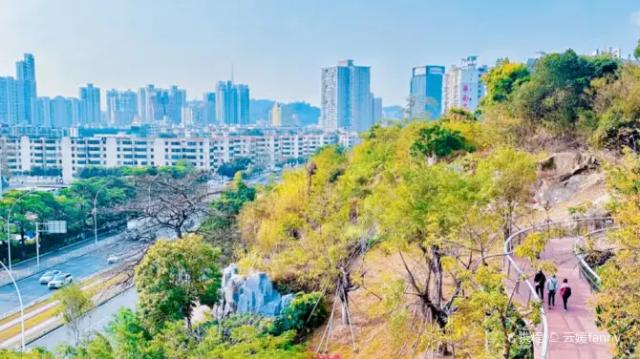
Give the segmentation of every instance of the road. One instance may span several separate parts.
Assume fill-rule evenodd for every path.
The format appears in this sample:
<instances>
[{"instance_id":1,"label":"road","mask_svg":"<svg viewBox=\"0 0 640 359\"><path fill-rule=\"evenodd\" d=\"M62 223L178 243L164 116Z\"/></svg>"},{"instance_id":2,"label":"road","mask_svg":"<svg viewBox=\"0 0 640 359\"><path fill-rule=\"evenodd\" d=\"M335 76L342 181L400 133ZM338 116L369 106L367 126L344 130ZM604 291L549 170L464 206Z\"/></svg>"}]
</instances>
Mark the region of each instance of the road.
<instances>
[{"instance_id":1,"label":"road","mask_svg":"<svg viewBox=\"0 0 640 359\"><path fill-rule=\"evenodd\" d=\"M130 288L107 302L91 311L89 315L81 322L81 332L85 335L95 332L99 332L103 331L105 326L112 320L114 315L123 307L130 308L135 308L137 300L137 294L134 288ZM71 263L72 268L68 270L71 273L94 273L102 269L107 268L106 257L114 251L123 251L123 248L110 248L94 254L88 254L86 260L78 258ZM62 343L72 343L74 339L72 334L65 325L28 344L30 348L41 346L49 350L53 350ZM246 182L251 185L268 183L275 177L276 181L282 173L263 173ZM23 281L25 286L29 286L33 292L48 292L45 286L40 287L35 276L19 281L19 285L22 289ZM167 232L158 235L162 237L175 237L176 234ZM0 300L5 299L2 296L3 291L7 289L4 287L0 287ZM125 243L132 245L130 242L120 241L115 246ZM4 305L4 300L0 305L0 313ZM196 220L194 225L199 226L199 220ZM60 270L68 271L61 266ZM15 297L15 292L9 292L9 296L13 293ZM86 268L82 267L86 264ZM73 274L77 276L81 274Z\"/></svg>"},{"instance_id":2,"label":"road","mask_svg":"<svg viewBox=\"0 0 640 359\"><path fill-rule=\"evenodd\" d=\"M121 308L129 308L133 309L137 300L137 294L134 288L130 288L107 302L91 311L80 323L81 332L83 336L98 332L102 332L108 323L113 319L113 315L118 312ZM28 348L43 347L48 350L55 350L57 346L63 343L74 343L74 337L70 330L65 326L61 327L28 344Z\"/></svg>"},{"instance_id":3,"label":"road","mask_svg":"<svg viewBox=\"0 0 640 359\"><path fill-rule=\"evenodd\" d=\"M117 264L108 265L106 258L114 252L120 252L133 249L140 244L137 243L121 240L114 243L100 247L96 250L55 265L52 269L57 269L71 274L76 282ZM17 281L25 306L34 301L44 299L51 295L53 291L48 289L48 286L39 284L39 278L47 269L42 270L33 275ZM0 287L0 317L19 310L19 301L12 283ZM35 266L35 263L29 264Z\"/></svg>"}]
</instances>

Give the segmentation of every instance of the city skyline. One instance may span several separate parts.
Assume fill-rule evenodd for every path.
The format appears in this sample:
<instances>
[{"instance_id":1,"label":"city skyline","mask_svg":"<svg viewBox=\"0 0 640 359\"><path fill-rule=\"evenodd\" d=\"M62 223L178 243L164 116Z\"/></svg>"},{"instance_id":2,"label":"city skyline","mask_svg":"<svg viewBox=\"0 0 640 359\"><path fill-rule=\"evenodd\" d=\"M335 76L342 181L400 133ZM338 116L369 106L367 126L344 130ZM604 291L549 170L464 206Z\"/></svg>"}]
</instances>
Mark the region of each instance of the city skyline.
<instances>
[{"instance_id":1,"label":"city skyline","mask_svg":"<svg viewBox=\"0 0 640 359\"><path fill-rule=\"evenodd\" d=\"M77 96L78 88L90 82L103 89L134 90L151 83L163 88L177 85L188 90L189 99L200 98L203 93L210 92L218 81L228 79L233 65L237 82L250 84L253 98L269 98L284 102L303 101L320 106L320 69L346 58L354 58L361 64L372 67L371 90L389 105L405 105L408 94L406 90L412 67L428 64L450 66L470 54L477 55L481 64L491 65L501 56L524 62L538 51L561 51L572 46L578 53L589 53L596 49L610 46L622 48L623 57L629 53L640 27L639 5L631 1L604 2L575 0L559 2L549 0L533 4L515 5L502 1L479 5L469 1L461 1L450 4L404 2L393 4L373 1L366 4L344 3L339 14L332 15L337 2L316 4L240 1L228 4L195 1L181 2L153 2L154 17L144 16L143 10L149 8L150 2L48 2L35 1L23 3L0 1L0 36L4 51L0 55L0 74L13 74L16 59L24 53L32 53L38 60L38 96ZM492 12L505 15L503 21L487 21L482 15ZM301 33L290 30L303 25L307 31ZM563 37L548 36L561 30ZM427 16L432 11L438 11L438 16Z\"/></svg>"}]
</instances>

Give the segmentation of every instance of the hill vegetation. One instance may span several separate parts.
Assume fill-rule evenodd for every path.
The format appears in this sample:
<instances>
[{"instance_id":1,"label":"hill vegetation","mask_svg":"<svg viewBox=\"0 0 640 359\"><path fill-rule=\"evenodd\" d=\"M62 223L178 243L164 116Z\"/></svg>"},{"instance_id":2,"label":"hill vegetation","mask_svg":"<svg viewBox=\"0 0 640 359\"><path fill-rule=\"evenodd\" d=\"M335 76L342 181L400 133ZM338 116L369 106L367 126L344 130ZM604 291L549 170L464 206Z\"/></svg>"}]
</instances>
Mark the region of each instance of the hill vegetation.
<instances>
[{"instance_id":1,"label":"hill vegetation","mask_svg":"<svg viewBox=\"0 0 640 359\"><path fill-rule=\"evenodd\" d=\"M436 121L402 121L374 127L362 135L362 142L349 152L337 147L322 148L304 167L285 172L281 182L255 190L247 188L238 177L227 193L215 201L200 237L190 234L174 243L160 241L153 245L137 270L137 289L142 299L137 311L121 311L104 335L98 334L55 355L64 358L303 358L356 357L358 353L353 312L363 298L386 335L370 335L366 344L380 357L412 358L425 355L509 359L533 357L532 329L540 320L539 302L524 308L514 301L502 275L502 245L518 223L531 214L540 157L545 151L572 149L627 153L624 161L609 170L609 182L615 199L610 208L621 228L613 237L620 249L602 268L603 285L598 304L599 323L620 340L616 341L618 358L636 357L640 322L637 241L640 207L638 199L640 157L636 154L640 114L640 66L605 56L581 56L570 50L541 57L533 68L504 59L484 77L488 92L477 114L455 109ZM283 292L298 294L282 315L269 319L253 315L234 315L221 320L206 318L195 324L191 315L197 304L213 304L217 298L221 265L236 260L243 271L264 270ZM331 345L327 338L337 322L346 328L353 349ZM389 264L372 278L364 263L369 255ZM47 358L54 355L36 351L22 357ZM361 357L373 354L366 347Z\"/></svg>"}]
</instances>

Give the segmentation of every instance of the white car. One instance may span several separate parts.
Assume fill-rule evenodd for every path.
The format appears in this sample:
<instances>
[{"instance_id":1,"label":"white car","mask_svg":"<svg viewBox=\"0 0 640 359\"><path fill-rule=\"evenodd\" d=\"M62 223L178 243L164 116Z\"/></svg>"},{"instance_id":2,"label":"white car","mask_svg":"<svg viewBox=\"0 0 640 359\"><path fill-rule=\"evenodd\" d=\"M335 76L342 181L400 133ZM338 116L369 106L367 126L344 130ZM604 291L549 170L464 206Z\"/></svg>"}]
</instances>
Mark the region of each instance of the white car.
<instances>
[{"instance_id":1,"label":"white car","mask_svg":"<svg viewBox=\"0 0 640 359\"><path fill-rule=\"evenodd\" d=\"M72 283L73 279L71 275L68 273L63 273L55 276L48 284L49 289L58 289L63 287L71 283Z\"/></svg>"},{"instance_id":2,"label":"white car","mask_svg":"<svg viewBox=\"0 0 640 359\"><path fill-rule=\"evenodd\" d=\"M118 262L120 260L120 256L117 254L111 254L107 259L108 264L112 264Z\"/></svg>"},{"instance_id":3,"label":"white car","mask_svg":"<svg viewBox=\"0 0 640 359\"><path fill-rule=\"evenodd\" d=\"M40 282L40 284L47 284L56 276L63 273L59 270L49 270L42 275L39 280Z\"/></svg>"}]
</instances>

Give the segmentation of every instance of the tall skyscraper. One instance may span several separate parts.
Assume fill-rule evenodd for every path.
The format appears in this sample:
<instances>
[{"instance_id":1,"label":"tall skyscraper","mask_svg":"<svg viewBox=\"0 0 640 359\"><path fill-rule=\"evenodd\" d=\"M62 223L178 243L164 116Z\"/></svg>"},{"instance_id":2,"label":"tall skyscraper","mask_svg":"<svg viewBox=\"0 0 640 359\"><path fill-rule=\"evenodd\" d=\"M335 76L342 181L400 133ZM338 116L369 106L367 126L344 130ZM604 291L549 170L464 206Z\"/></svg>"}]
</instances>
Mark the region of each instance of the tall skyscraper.
<instances>
[{"instance_id":1,"label":"tall skyscraper","mask_svg":"<svg viewBox=\"0 0 640 359\"><path fill-rule=\"evenodd\" d=\"M212 125L216 124L216 96L214 92L204 93L203 98L205 109L205 120L207 125Z\"/></svg>"},{"instance_id":2,"label":"tall skyscraper","mask_svg":"<svg viewBox=\"0 0 640 359\"><path fill-rule=\"evenodd\" d=\"M101 123L100 102L100 89L94 86L90 83L85 87L80 87L81 112L81 116L83 124L87 125L95 126Z\"/></svg>"},{"instance_id":3,"label":"tall skyscraper","mask_svg":"<svg viewBox=\"0 0 640 359\"><path fill-rule=\"evenodd\" d=\"M243 125L250 124L250 98L249 87L246 85L239 84L236 85L237 99L237 112L238 118L237 123Z\"/></svg>"},{"instance_id":4,"label":"tall skyscraper","mask_svg":"<svg viewBox=\"0 0 640 359\"><path fill-rule=\"evenodd\" d=\"M249 124L250 98L249 88L247 85L235 84L231 81L221 82L216 85L216 119L220 124L233 125Z\"/></svg>"},{"instance_id":5,"label":"tall skyscraper","mask_svg":"<svg viewBox=\"0 0 640 359\"><path fill-rule=\"evenodd\" d=\"M21 91L18 95L18 122L34 124L37 120L35 115L35 111L37 98L36 82L35 61L32 54L24 54L23 60L16 62L16 79L21 82Z\"/></svg>"},{"instance_id":6,"label":"tall skyscraper","mask_svg":"<svg viewBox=\"0 0 640 359\"><path fill-rule=\"evenodd\" d=\"M445 85L444 112L454 108L461 108L470 111L475 111L479 104L480 100L485 94L485 86L480 79L488 70L488 66L476 66L477 56L469 56L462 60L462 66L457 66L453 65L445 76Z\"/></svg>"},{"instance_id":7,"label":"tall skyscraper","mask_svg":"<svg viewBox=\"0 0 640 359\"><path fill-rule=\"evenodd\" d=\"M443 81L445 74L445 66L426 65L428 66L413 67L410 88L411 114L411 118L423 118L436 119L440 117L442 112L443 93Z\"/></svg>"},{"instance_id":8,"label":"tall skyscraper","mask_svg":"<svg viewBox=\"0 0 640 359\"><path fill-rule=\"evenodd\" d=\"M180 89L176 85L171 86L168 92L167 107L167 116L169 121L174 124L180 124L182 121L182 109L186 104L186 90Z\"/></svg>"},{"instance_id":9,"label":"tall skyscraper","mask_svg":"<svg viewBox=\"0 0 640 359\"><path fill-rule=\"evenodd\" d=\"M70 127L74 125L78 125L77 121L74 123L72 103L70 100L61 96L57 96L50 101L50 110L51 122L53 127L64 128Z\"/></svg>"},{"instance_id":10,"label":"tall skyscraper","mask_svg":"<svg viewBox=\"0 0 640 359\"><path fill-rule=\"evenodd\" d=\"M203 126L208 126L209 124L206 119L206 101L188 101L182 109L181 123L184 127Z\"/></svg>"},{"instance_id":11,"label":"tall skyscraper","mask_svg":"<svg viewBox=\"0 0 640 359\"><path fill-rule=\"evenodd\" d=\"M53 125L51 115L51 99L48 97L38 97L36 101L35 113L35 117L37 120L37 125L48 127L52 127Z\"/></svg>"},{"instance_id":12,"label":"tall skyscraper","mask_svg":"<svg viewBox=\"0 0 640 359\"><path fill-rule=\"evenodd\" d=\"M151 105L151 98L155 92L155 88L154 85L147 85L147 86L138 90L137 100L138 102L137 109L138 107L138 117L141 123L148 123L152 122Z\"/></svg>"},{"instance_id":13,"label":"tall skyscraper","mask_svg":"<svg viewBox=\"0 0 640 359\"><path fill-rule=\"evenodd\" d=\"M339 62L337 66L325 68L321 70L322 115L321 119L322 127L328 130L335 130L339 128L360 132L366 130L373 124L372 105L372 95L370 89L370 67L362 66L355 66L353 60L345 60Z\"/></svg>"},{"instance_id":14,"label":"tall skyscraper","mask_svg":"<svg viewBox=\"0 0 640 359\"><path fill-rule=\"evenodd\" d=\"M9 124L7 125L17 124L19 120L19 93L23 88L17 84L19 83L12 77L0 77L0 123Z\"/></svg>"},{"instance_id":15,"label":"tall skyscraper","mask_svg":"<svg viewBox=\"0 0 640 359\"><path fill-rule=\"evenodd\" d=\"M109 126L118 127L125 127L130 126L138 112L138 103L137 94L131 90L123 91L119 91L112 89L106 93L107 117L107 122Z\"/></svg>"}]
</instances>

